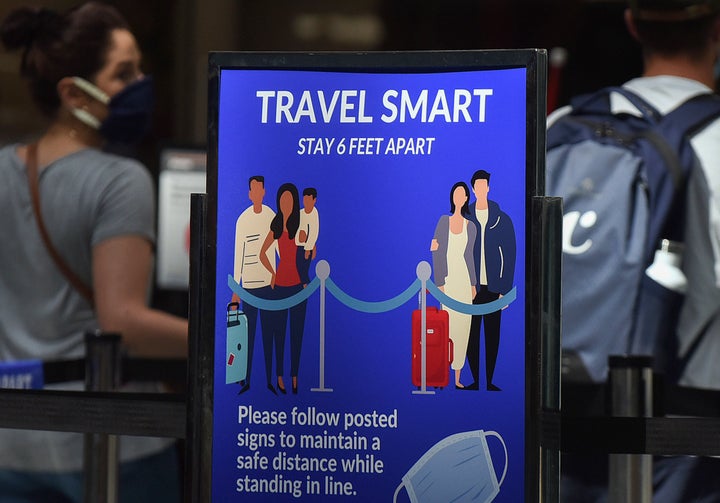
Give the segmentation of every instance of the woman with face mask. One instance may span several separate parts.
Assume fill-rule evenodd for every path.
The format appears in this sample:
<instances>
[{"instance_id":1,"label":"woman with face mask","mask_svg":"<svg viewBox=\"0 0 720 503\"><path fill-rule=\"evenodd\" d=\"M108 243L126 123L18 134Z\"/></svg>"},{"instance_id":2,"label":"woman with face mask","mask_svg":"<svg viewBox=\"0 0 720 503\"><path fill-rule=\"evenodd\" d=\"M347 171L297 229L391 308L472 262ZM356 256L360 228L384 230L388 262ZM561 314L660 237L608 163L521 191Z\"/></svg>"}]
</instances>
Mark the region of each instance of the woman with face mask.
<instances>
[{"instance_id":1,"label":"woman with face mask","mask_svg":"<svg viewBox=\"0 0 720 503\"><path fill-rule=\"evenodd\" d=\"M6 49L22 51L20 71L38 108L49 120L47 129L33 142L0 148L0 227L4 236L0 244L0 361L73 359L84 356L84 332L96 330L121 333L124 347L131 356L180 357L186 354L187 321L149 308L146 301L152 267L154 234L154 191L148 171L137 162L103 152L106 142L133 142L146 133L152 104L152 81L141 72L141 52L125 20L114 8L91 2L62 14L45 9L17 8L0 23L0 39ZM0 430L0 501L82 501L82 434ZM145 502L180 501L174 445L170 439L121 437L120 501ZM132 390L159 390L152 385Z\"/></svg>"}]
</instances>

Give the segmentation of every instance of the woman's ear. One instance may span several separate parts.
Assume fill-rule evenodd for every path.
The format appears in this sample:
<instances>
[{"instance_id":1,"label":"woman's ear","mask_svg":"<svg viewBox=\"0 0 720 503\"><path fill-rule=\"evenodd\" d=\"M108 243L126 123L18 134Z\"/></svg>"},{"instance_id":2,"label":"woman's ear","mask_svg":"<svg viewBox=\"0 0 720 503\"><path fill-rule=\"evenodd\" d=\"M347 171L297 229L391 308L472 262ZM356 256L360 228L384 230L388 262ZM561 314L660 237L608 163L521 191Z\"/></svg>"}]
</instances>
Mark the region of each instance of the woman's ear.
<instances>
[{"instance_id":1,"label":"woman's ear","mask_svg":"<svg viewBox=\"0 0 720 503\"><path fill-rule=\"evenodd\" d=\"M80 109L88 105L89 97L80 89L75 85L71 77L64 77L57 83L57 90L62 106L69 109Z\"/></svg>"}]
</instances>

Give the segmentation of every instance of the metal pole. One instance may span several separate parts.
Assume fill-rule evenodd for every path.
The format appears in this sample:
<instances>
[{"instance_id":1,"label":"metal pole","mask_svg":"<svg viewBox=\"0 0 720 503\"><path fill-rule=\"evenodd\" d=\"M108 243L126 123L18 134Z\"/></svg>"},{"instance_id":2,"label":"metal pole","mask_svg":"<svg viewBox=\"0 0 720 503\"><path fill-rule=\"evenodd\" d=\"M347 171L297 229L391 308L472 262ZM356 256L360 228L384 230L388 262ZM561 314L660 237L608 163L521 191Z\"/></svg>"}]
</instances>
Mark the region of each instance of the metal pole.
<instances>
[{"instance_id":1,"label":"metal pole","mask_svg":"<svg viewBox=\"0 0 720 503\"><path fill-rule=\"evenodd\" d=\"M421 379L422 391L425 392L427 388L426 386L427 378L427 315L426 281L422 280L421 285Z\"/></svg>"},{"instance_id":2,"label":"metal pole","mask_svg":"<svg viewBox=\"0 0 720 503\"><path fill-rule=\"evenodd\" d=\"M652 356L609 356L610 410L612 417L651 417L653 408L652 399ZM609 502L614 503L652 503L652 456L647 454L609 454Z\"/></svg>"},{"instance_id":3,"label":"metal pole","mask_svg":"<svg viewBox=\"0 0 720 503\"><path fill-rule=\"evenodd\" d=\"M326 261L321 259L316 266L316 274L320 281L320 304L319 347L319 386L315 388L311 388L311 391L318 392L332 392L334 389L325 387L325 333L326 327L325 323L326 305L326 282L329 277L330 271L330 264Z\"/></svg>"},{"instance_id":4,"label":"metal pole","mask_svg":"<svg viewBox=\"0 0 720 503\"><path fill-rule=\"evenodd\" d=\"M86 433L84 445L85 503L118 503L118 463L118 438L114 435ZM85 386L87 391L114 391L119 386L121 365L120 356L121 335L98 332L85 333L86 354Z\"/></svg>"},{"instance_id":5,"label":"metal pole","mask_svg":"<svg viewBox=\"0 0 720 503\"><path fill-rule=\"evenodd\" d=\"M418 264L416 269L416 273L421 282L420 299L421 321L421 389L413 391L414 394L433 394L436 392L427 390L426 379L427 381L427 367L426 369L427 357L426 345L427 337L427 320L426 316L427 310L426 286L431 274L431 270L430 266L427 262L423 261Z\"/></svg>"}]
</instances>

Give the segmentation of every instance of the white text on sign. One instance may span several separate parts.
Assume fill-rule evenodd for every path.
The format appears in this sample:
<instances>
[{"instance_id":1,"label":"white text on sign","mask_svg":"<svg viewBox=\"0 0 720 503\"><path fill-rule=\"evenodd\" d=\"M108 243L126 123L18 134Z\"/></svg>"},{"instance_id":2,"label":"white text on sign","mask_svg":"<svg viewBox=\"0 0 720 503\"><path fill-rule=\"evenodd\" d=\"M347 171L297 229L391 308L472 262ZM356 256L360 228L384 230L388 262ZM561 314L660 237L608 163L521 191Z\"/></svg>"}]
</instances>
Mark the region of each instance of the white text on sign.
<instances>
[{"instance_id":1,"label":"white text on sign","mask_svg":"<svg viewBox=\"0 0 720 503\"><path fill-rule=\"evenodd\" d=\"M305 156L350 155L364 156L369 155L431 155L436 138L432 137L393 137L389 138L375 137L351 137L345 138L305 137L298 140L297 154Z\"/></svg>"},{"instance_id":2,"label":"white text on sign","mask_svg":"<svg viewBox=\"0 0 720 503\"><path fill-rule=\"evenodd\" d=\"M256 90L256 97L260 99L260 123L290 124L307 123L373 123L375 115L371 109L367 90L344 89L327 92L320 90L304 90L297 93L287 90ZM493 89L477 88L473 89L432 90L424 89L417 91L388 89L381 97L382 107L377 110L383 123L407 122L438 123L466 123L475 122L482 123L486 121L487 99L493 95Z\"/></svg>"}]
</instances>

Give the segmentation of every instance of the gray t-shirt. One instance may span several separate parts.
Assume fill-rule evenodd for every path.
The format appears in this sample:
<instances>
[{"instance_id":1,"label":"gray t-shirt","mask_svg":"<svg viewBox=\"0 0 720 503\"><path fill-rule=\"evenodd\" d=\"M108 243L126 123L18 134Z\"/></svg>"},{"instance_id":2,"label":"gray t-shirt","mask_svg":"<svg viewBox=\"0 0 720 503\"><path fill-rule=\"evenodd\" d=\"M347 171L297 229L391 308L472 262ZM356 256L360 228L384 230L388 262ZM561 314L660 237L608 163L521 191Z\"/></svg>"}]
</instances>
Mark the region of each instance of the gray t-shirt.
<instances>
[{"instance_id":1,"label":"gray t-shirt","mask_svg":"<svg viewBox=\"0 0 720 503\"><path fill-rule=\"evenodd\" d=\"M16 156L17 145L0 148L0 227L2 234L0 245L0 361L67 359L82 357L84 353L84 332L98 328L93 309L58 270L41 238L32 209L24 163ZM93 149L84 149L58 160L41 170L39 176L40 203L46 228L55 247L71 269L88 285L92 285L91 255L93 246L107 239L125 235L138 235L154 242L154 193L152 181L146 169L137 162ZM82 438L81 434L0 430L0 468L44 470L79 470L82 464ZM132 459L155 452L169 443L168 439L147 439L124 437L120 442L122 459ZM79 388L71 384L64 388Z\"/></svg>"}]
</instances>

